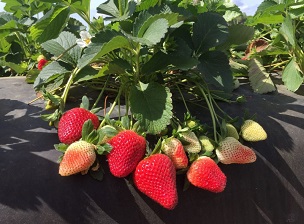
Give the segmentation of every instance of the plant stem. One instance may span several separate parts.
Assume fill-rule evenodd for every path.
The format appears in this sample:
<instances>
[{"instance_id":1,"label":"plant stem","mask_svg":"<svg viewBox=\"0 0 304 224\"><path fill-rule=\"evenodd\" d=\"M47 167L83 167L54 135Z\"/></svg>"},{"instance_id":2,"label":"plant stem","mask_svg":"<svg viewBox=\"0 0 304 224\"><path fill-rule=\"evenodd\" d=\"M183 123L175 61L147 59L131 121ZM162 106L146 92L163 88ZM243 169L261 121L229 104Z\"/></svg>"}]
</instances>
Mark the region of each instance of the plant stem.
<instances>
[{"instance_id":1,"label":"plant stem","mask_svg":"<svg viewBox=\"0 0 304 224\"><path fill-rule=\"evenodd\" d=\"M94 109L97 105L101 98L101 97L103 94L105 90L110 76L108 76L106 82L105 82L103 87L101 91L96 100L91 109Z\"/></svg>"},{"instance_id":2,"label":"plant stem","mask_svg":"<svg viewBox=\"0 0 304 224\"><path fill-rule=\"evenodd\" d=\"M66 102L67 96L70 88L73 82L73 80L75 76L80 70L78 67L76 67L71 74L66 85L64 89L64 91L61 98L62 98L63 102L63 106L62 104L63 108Z\"/></svg>"},{"instance_id":3,"label":"plant stem","mask_svg":"<svg viewBox=\"0 0 304 224\"><path fill-rule=\"evenodd\" d=\"M199 89L203 95L208 106L212 121L214 134L214 138L215 142L219 142L217 140L217 134L216 127L217 129L216 121L217 119L215 114L213 113L215 113L210 101L209 100L209 99L206 94L204 90L200 85L199 83L195 83L196 85Z\"/></svg>"},{"instance_id":4,"label":"plant stem","mask_svg":"<svg viewBox=\"0 0 304 224\"><path fill-rule=\"evenodd\" d=\"M118 94L115 99L110 109L109 108L109 112L107 114L110 116L114 109L116 105L120 98L122 91L122 89L124 88L120 87ZM107 119L103 119L101 123L100 124L98 129L100 129L105 124L106 120Z\"/></svg>"},{"instance_id":5,"label":"plant stem","mask_svg":"<svg viewBox=\"0 0 304 224\"><path fill-rule=\"evenodd\" d=\"M188 113L190 114L190 112L187 106L186 102L182 93L178 85L176 83L176 86L180 94L185 107Z\"/></svg>"}]
</instances>

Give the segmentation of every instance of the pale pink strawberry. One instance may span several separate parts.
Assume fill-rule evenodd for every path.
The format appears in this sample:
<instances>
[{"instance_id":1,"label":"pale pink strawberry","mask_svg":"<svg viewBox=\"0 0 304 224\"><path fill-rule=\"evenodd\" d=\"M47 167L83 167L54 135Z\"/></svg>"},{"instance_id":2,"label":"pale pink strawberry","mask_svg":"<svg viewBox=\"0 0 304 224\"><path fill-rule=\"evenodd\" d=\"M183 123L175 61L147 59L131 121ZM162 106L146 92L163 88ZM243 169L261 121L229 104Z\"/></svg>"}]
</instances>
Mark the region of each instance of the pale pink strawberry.
<instances>
[{"instance_id":1,"label":"pale pink strawberry","mask_svg":"<svg viewBox=\"0 0 304 224\"><path fill-rule=\"evenodd\" d=\"M81 140L76 142L75 142L68 146L67 150L66 150L61 162L60 161L59 170L59 174L62 176L67 176L75 174L81 172L86 173L96 160L95 145L92 144Z\"/></svg>"},{"instance_id":2,"label":"pale pink strawberry","mask_svg":"<svg viewBox=\"0 0 304 224\"><path fill-rule=\"evenodd\" d=\"M255 161L256 161L256 155L254 151L250 148L240 143L239 141L232 137L227 137L221 142L220 142L219 146L216 150L216 154L220 162L224 164L229 164L233 163L242 164L251 163Z\"/></svg>"},{"instance_id":3,"label":"pale pink strawberry","mask_svg":"<svg viewBox=\"0 0 304 224\"><path fill-rule=\"evenodd\" d=\"M200 152L202 148L200 144L200 142L198 138L195 133L189 130L187 131L178 133L180 138L183 142L187 142L184 145L185 152L186 151L190 153L198 153Z\"/></svg>"},{"instance_id":4,"label":"pale pink strawberry","mask_svg":"<svg viewBox=\"0 0 304 224\"><path fill-rule=\"evenodd\" d=\"M176 169L182 169L187 167L188 165L188 159L183 146L181 142L177 138L171 137L170 138L164 139L162 143L162 150L172 161Z\"/></svg>"},{"instance_id":5,"label":"pale pink strawberry","mask_svg":"<svg viewBox=\"0 0 304 224\"><path fill-rule=\"evenodd\" d=\"M187 172L187 178L191 184L197 187L216 193L222 192L225 188L227 179L225 175L218 166L215 162L214 160L209 157L205 156L201 156L196 160L192 163L188 171Z\"/></svg>"}]
</instances>

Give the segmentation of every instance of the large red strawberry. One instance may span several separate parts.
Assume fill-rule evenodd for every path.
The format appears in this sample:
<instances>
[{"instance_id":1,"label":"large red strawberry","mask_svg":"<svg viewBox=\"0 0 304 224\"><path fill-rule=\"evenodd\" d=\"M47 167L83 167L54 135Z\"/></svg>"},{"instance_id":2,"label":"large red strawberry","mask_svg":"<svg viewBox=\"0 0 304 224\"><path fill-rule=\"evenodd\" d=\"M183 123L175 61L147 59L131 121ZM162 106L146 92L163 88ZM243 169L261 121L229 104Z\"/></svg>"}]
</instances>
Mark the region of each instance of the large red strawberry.
<instances>
[{"instance_id":1,"label":"large red strawberry","mask_svg":"<svg viewBox=\"0 0 304 224\"><path fill-rule=\"evenodd\" d=\"M75 174L81 172L86 173L91 166L92 166L96 159L95 146L92 144L81 140L76 142L75 142L70 145L69 146L65 152L65 153L59 166L59 174L62 176L67 176Z\"/></svg>"},{"instance_id":2,"label":"large red strawberry","mask_svg":"<svg viewBox=\"0 0 304 224\"><path fill-rule=\"evenodd\" d=\"M146 148L146 141L144 137L139 135L131 130L125 130L120 132L115 136L108 142L112 147L112 149L108 155L107 155L110 171L114 176L119 177L125 177L131 173L136 167L136 166L144 156Z\"/></svg>"},{"instance_id":3,"label":"large red strawberry","mask_svg":"<svg viewBox=\"0 0 304 224\"><path fill-rule=\"evenodd\" d=\"M225 188L227 179L225 175L218 166L212 158L205 156L201 156L203 157L200 157L192 163L188 171L187 172L187 178L191 184L197 187L216 193L222 192Z\"/></svg>"},{"instance_id":4,"label":"large red strawberry","mask_svg":"<svg viewBox=\"0 0 304 224\"><path fill-rule=\"evenodd\" d=\"M176 171L174 166L172 162L169 157L163 154L154 154L142 160L137 166L134 173L134 182L136 187L143 193L161 205L165 208L170 210L174 209L178 202L178 196L176 186Z\"/></svg>"},{"instance_id":5,"label":"large red strawberry","mask_svg":"<svg viewBox=\"0 0 304 224\"><path fill-rule=\"evenodd\" d=\"M92 122L95 129L97 129L99 125L99 121L98 116L83 108L74 108L64 113L59 121L58 126L58 135L60 142L67 144L70 144L80 139L82 134L82 129L83 125L87 120L91 119Z\"/></svg>"},{"instance_id":6,"label":"large red strawberry","mask_svg":"<svg viewBox=\"0 0 304 224\"><path fill-rule=\"evenodd\" d=\"M164 139L162 143L162 151L168 156L169 156L173 163L176 169L182 169L187 167L188 165L188 159L181 141L176 138L172 137L169 138L165 139Z\"/></svg>"},{"instance_id":7,"label":"large red strawberry","mask_svg":"<svg viewBox=\"0 0 304 224\"><path fill-rule=\"evenodd\" d=\"M251 163L255 161L256 161L256 155L254 151L250 148L240 143L239 141L232 137L227 137L221 142L220 142L219 146L216 150L216 154L220 162L224 164L228 164L235 163L242 164Z\"/></svg>"}]
</instances>

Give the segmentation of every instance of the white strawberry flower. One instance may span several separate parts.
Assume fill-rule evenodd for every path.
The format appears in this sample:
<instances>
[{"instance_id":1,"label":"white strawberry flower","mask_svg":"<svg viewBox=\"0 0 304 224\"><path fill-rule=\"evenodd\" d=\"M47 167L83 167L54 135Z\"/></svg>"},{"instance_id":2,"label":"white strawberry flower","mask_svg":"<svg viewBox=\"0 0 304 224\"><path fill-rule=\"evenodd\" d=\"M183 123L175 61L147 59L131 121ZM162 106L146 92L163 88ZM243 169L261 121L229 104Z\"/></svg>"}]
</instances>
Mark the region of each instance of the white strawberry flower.
<instances>
[{"instance_id":1,"label":"white strawberry flower","mask_svg":"<svg viewBox=\"0 0 304 224\"><path fill-rule=\"evenodd\" d=\"M91 38L92 38L91 34L87 31L81 31L80 34L81 39L77 39L76 42L79 47L83 48L88 46L91 42Z\"/></svg>"}]
</instances>

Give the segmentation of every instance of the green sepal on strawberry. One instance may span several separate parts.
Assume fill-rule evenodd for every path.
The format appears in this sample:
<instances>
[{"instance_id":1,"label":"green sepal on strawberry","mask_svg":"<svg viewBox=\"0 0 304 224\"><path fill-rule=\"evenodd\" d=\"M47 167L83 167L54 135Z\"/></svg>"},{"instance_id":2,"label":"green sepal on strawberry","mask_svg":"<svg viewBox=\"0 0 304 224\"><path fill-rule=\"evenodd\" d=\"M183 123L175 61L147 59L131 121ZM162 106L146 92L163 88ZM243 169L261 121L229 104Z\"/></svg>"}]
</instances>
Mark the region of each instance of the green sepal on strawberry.
<instances>
[{"instance_id":1,"label":"green sepal on strawberry","mask_svg":"<svg viewBox=\"0 0 304 224\"><path fill-rule=\"evenodd\" d=\"M215 193L219 193L223 191L225 189L226 185L227 179L225 175L221 170L214 160L209 157L205 156L201 156L196 160L192 163L186 175L189 182L193 185L199 188L210 191Z\"/></svg>"},{"instance_id":2,"label":"green sepal on strawberry","mask_svg":"<svg viewBox=\"0 0 304 224\"><path fill-rule=\"evenodd\" d=\"M176 169L183 169L187 167L188 165L188 158L185 151L181 141L174 137L169 137L171 138L164 139L162 142L161 149L172 161Z\"/></svg>"},{"instance_id":3,"label":"green sepal on strawberry","mask_svg":"<svg viewBox=\"0 0 304 224\"><path fill-rule=\"evenodd\" d=\"M218 158L219 161L224 164L230 164L234 163L241 164L251 163L256 161L256 155L254 151L250 148L240 143L239 141L232 137L227 137L219 143L219 147L216 150L216 154Z\"/></svg>"},{"instance_id":4,"label":"green sepal on strawberry","mask_svg":"<svg viewBox=\"0 0 304 224\"><path fill-rule=\"evenodd\" d=\"M111 145L112 149L107 156L110 171L114 176L119 177L124 177L128 176L132 172L133 172L140 160L144 157L146 150L146 139L142 136L131 130L123 130L109 140L107 143Z\"/></svg>"},{"instance_id":5,"label":"green sepal on strawberry","mask_svg":"<svg viewBox=\"0 0 304 224\"><path fill-rule=\"evenodd\" d=\"M59 166L59 174L62 176L69 176L80 172L84 174L85 174L94 163L96 159L95 145L89 143L82 140L73 143L67 147L64 154Z\"/></svg>"},{"instance_id":6,"label":"green sepal on strawberry","mask_svg":"<svg viewBox=\"0 0 304 224\"><path fill-rule=\"evenodd\" d=\"M135 186L143 193L153 200L158 203L165 208L171 210L175 208L178 202L178 195L176 187L176 171L173 163L169 157L163 154L153 154L139 162L134 172L133 178Z\"/></svg>"}]
</instances>

